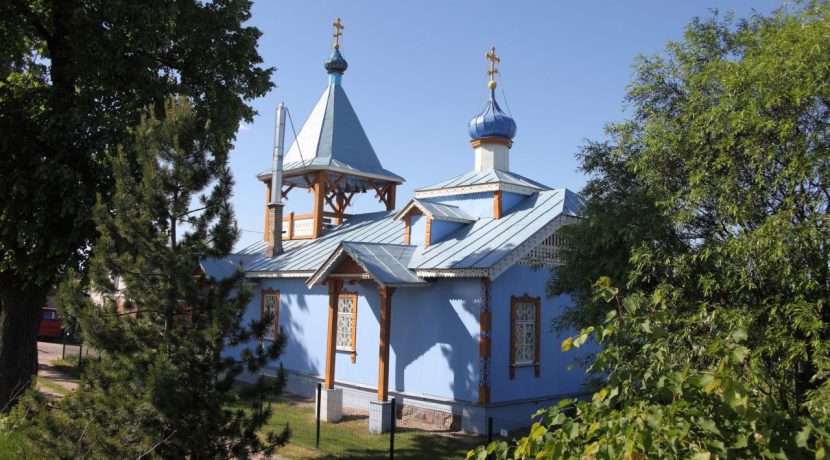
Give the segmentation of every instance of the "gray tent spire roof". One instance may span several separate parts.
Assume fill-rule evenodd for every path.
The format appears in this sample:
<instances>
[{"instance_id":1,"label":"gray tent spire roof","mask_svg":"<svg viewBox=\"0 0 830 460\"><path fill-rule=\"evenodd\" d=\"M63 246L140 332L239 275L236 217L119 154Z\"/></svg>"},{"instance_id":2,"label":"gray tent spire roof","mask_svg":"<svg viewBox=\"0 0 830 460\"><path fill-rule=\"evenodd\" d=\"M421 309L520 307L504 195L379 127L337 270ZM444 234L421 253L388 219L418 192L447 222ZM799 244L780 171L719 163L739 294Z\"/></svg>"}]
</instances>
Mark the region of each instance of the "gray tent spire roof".
<instances>
[{"instance_id":1,"label":"gray tent spire roof","mask_svg":"<svg viewBox=\"0 0 830 460\"><path fill-rule=\"evenodd\" d=\"M284 171L287 175L304 170L328 170L334 172L391 182L402 183L404 179L383 167L370 142L341 84L342 72L334 72L330 77L329 84L306 120L284 158ZM270 176L270 170L257 175L261 178ZM340 57L339 50L335 50Z\"/></svg>"}]
</instances>

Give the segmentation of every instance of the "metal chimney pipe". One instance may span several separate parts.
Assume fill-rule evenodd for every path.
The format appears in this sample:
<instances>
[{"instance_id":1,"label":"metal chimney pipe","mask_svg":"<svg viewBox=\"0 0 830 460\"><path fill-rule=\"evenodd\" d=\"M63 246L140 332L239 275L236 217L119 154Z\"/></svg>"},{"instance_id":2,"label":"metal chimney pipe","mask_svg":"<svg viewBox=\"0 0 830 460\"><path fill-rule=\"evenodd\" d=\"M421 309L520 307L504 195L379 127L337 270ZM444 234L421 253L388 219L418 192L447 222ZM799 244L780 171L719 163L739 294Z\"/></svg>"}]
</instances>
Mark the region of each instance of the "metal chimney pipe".
<instances>
[{"instance_id":1,"label":"metal chimney pipe","mask_svg":"<svg viewBox=\"0 0 830 460\"><path fill-rule=\"evenodd\" d=\"M276 120L274 146L271 183L272 192L271 201L272 204L282 204L282 187L281 189L283 174L283 156L285 125L285 104L281 102L278 106L276 112Z\"/></svg>"},{"instance_id":2,"label":"metal chimney pipe","mask_svg":"<svg viewBox=\"0 0 830 460\"><path fill-rule=\"evenodd\" d=\"M266 252L266 257L275 257L283 252L282 236L283 218L282 188L283 168L283 157L285 122L285 105L281 102L278 106L276 112L276 119L274 145L271 180L271 200L268 206L269 229L270 229L269 241Z\"/></svg>"}]
</instances>

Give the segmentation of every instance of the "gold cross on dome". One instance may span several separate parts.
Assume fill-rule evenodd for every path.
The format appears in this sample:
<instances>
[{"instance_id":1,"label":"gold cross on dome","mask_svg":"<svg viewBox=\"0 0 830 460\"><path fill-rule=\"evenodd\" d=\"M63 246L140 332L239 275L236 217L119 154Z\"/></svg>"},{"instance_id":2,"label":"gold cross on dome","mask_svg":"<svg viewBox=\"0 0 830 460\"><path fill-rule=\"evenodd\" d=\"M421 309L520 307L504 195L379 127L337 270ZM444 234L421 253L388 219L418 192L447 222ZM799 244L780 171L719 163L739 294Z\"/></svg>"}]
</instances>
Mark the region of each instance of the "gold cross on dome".
<instances>
[{"instance_id":1,"label":"gold cross on dome","mask_svg":"<svg viewBox=\"0 0 830 460\"><path fill-rule=\"evenodd\" d=\"M339 16L333 24L334 29L335 27L335 32L333 35L335 42L333 47L338 50L340 46L339 42L341 34L342 36L342 31L345 27L341 24L341 20Z\"/></svg>"},{"instance_id":2,"label":"gold cross on dome","mask_svg":"<svg viewBox=\"0 0 830 460\"><path fill-rule=\"evenodd\" d=\"M490 86L495 89L495 75L499 73L497 66L498 63L500 63L500 59L495 53L495 47L493 47L484 55L490 62L490 68L487 73L490 78Z\"/></svg>"}]
</instances>

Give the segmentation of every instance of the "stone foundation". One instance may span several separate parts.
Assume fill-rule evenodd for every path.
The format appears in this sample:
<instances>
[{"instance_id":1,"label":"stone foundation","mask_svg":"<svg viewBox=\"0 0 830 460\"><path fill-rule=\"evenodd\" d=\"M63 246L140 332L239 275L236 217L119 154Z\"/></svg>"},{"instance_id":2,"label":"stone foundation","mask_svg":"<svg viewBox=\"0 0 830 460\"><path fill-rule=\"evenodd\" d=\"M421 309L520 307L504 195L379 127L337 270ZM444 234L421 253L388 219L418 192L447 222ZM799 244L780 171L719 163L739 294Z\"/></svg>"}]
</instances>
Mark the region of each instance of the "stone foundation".
<instances>
[{"instance_id":1,"label":"stone foundation","mask_svg":"<svg viewBox=\"0 0 830 460\"><path fill-rule=\"evenodd\" d=\"M458 431L461 427L461 422L459 416L451 413L427 408L404 404L398 407L398 418L417 421L427 426L450 431Z\"/></svg>"}]
</instances>

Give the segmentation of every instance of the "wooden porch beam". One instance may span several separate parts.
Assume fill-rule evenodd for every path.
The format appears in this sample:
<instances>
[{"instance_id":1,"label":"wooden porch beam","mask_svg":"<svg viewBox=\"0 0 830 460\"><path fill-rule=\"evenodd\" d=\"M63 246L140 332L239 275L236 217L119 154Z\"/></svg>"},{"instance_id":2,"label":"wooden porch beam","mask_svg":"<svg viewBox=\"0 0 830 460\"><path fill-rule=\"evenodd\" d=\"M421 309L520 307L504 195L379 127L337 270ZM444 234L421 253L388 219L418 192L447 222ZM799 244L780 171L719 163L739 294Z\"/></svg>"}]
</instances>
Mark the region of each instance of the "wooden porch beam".
<instances>
[{"instance_id":1,"label":"wooden porch beam","mask_svg":"<svg viewBox=\"0 0 830 460\"><path fill-rule=\"evenodd\" d=\"M338 187L341 182L347 177L345 174L340 174L338 178L334 180L333 180L327 175L326 177L327 183L329 186L328 190L331 191L335 191Z\"/></svg>"},{"instance_id":2,"label":"wooden porch beam","mask_svg":"<svg viewBox=\"0 0 830 460\"><path fill-rule=\"evenodd\" d=\"M293 184L289 184L284 190L283 188L282 194L283 198L287 198L288 193L294 188L295 188L295 185Z\"/></svg>"},{"instance_id":3,"label":"wooden porch beam","mask_svg":"<svg viewBox=\"0 0 830 460\"><path fill-rule=\"evenodd\" d=\"M338 295L342 288L342 280L328 279L329 297L328 327L327 334L326 363L324 381L325 388L330 389L334 389L335 375L336 349L336 341L338 314Z\"/></svg>"},{"instance_id":4,"label":"wooden porch beam","mask_svg":"<svg viewBox=\"0 0 830 460\"><path fill-rule=\"evenodd\" d=\"M381 301L380 310L380 332L379 355L378 380L378 401L388 401L389 355L391 335L391 301L395 288L378 286Z\"/></svg>"},{"instance_id":5,"label":"wooden porch beam","mask_svg":"<svg viewBox=\"0 0 830 460\"><path fill-rule=\"evenodd\" d=\"M397 184L393 183L389 183L389 187L387 192L387 196L386 203L387 211L391 211L395 209L396 201L396 190Z\"/></svg>"},{"instance_id":6,"label":"wooden porch beam","mask_svg":"<svg viewBox=\"0 0 830 460\"><path fill-rule=\"evenodd\" d=\"M332 200L332 198L333 194L328 196L328 194L324 196L324 198L326 202L334 212L338 212L337 208Z\"/></svg>"}]
</instances>

